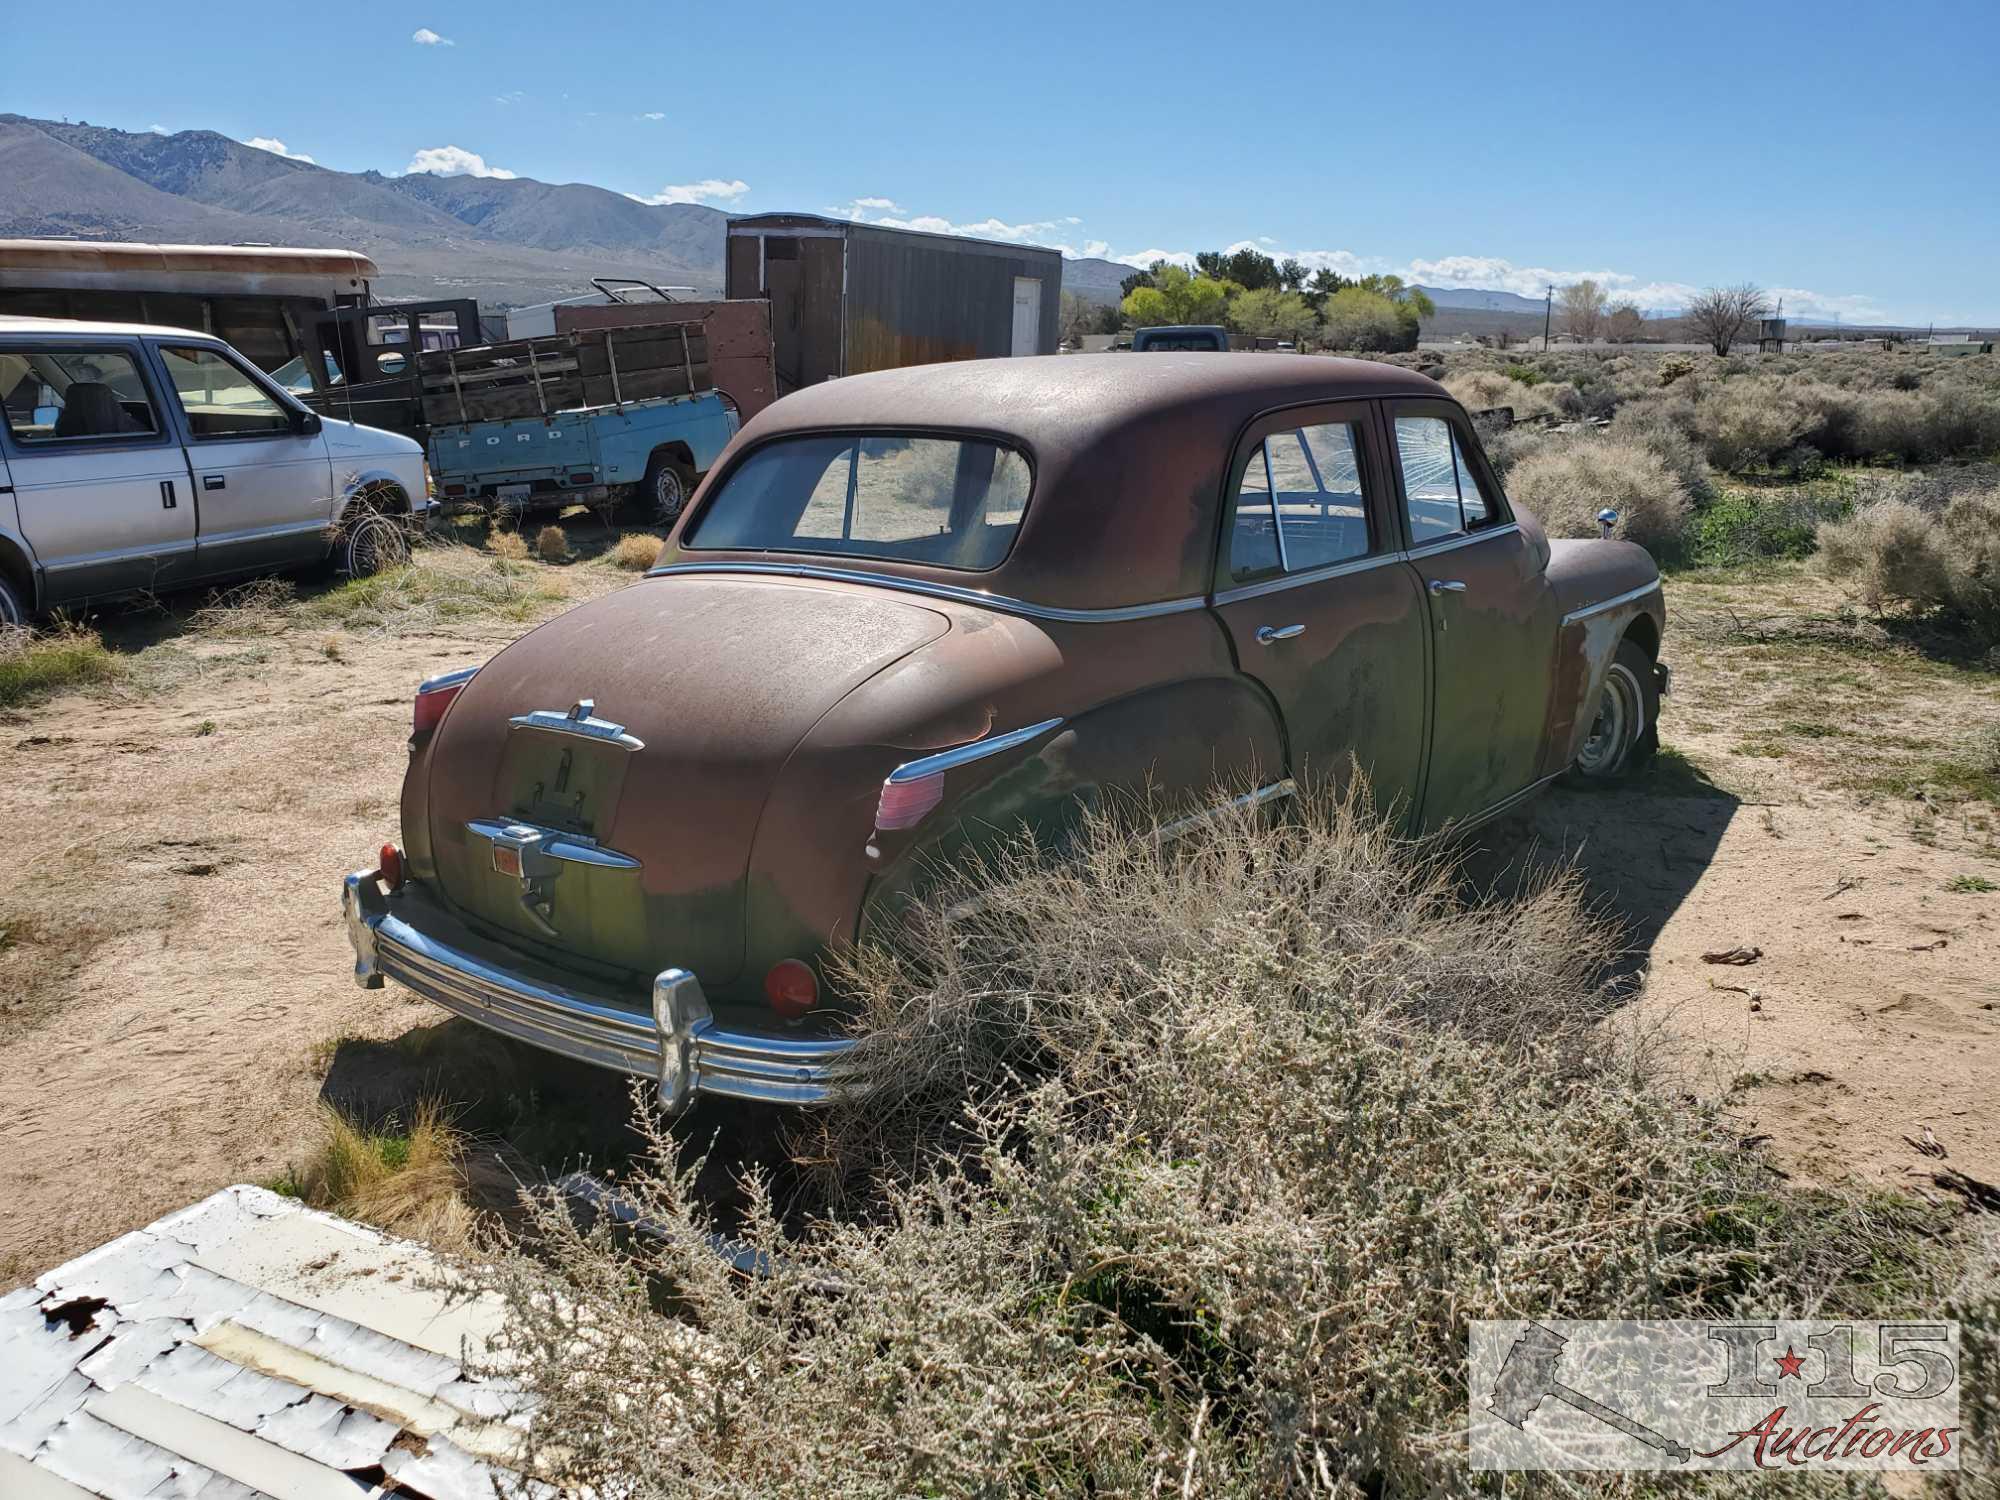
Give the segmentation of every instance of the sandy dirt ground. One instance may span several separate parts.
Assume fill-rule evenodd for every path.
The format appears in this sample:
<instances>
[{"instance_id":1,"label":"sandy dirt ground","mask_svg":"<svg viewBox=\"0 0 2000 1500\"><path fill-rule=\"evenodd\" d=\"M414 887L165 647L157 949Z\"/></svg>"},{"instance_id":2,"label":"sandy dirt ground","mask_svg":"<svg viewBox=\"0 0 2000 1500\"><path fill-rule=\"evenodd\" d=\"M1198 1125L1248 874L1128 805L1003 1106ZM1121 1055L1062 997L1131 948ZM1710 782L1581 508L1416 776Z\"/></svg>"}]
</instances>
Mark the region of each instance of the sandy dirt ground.
<instances>
[{"instance_id":1,"label":"sandy dirt ground","mask_svg":"<svg viewBox=\"0 0 2000 1500\"><path fill-rule=\"evenodd\" d=\"M57 699L0 716L0 814L9 866L0 913L18 932L0 967L0 1288L232 1181L269 1179L309 1148L331 1045L340 1037L395 1037L443 1018L395 989L358 990L338 918L337 881L393 835L411 689L422 675L486 658L522 627L495 623L416 637L279 633L246 650L241 640L190 644L172 682ZM1989 830L1861 798L1803 765L1738 755L1739 729L1712 721L1727 678L1683 647L1665 737L1717 780L1662 772L1632 791L1552 793L1488 838L1576 856L1632 938L1636 1017L1656 1025L1704 1087L1728 1092L1747 1136L1764 1136L1784 1170L1816 1179L1893 1183L1945 1197L1932 1174L1949 1169L2000 1182L2000 894L1950 891L1953 877L2000 877ZM1747 966L1707 964L1701 955L1742 946L1762 953ZM1946 1157L1918 1151L1927 1127Z\"/></svg>"}]
</instances>

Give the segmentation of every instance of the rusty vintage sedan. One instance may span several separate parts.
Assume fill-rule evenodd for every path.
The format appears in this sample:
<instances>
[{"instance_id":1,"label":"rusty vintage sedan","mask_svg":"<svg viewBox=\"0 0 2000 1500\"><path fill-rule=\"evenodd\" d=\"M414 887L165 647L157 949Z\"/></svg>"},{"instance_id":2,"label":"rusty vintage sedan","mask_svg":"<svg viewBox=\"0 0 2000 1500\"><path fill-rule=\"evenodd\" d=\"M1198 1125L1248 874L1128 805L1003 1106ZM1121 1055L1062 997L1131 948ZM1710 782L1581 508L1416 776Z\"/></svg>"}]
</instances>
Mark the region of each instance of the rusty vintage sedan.
<instances>
[{"instance_id":1,"label":"rusty vintage sedan","mask_svg":"<svg viewBox=\"0 0 2000 1500\"><path fill-rule=\"evenodd\" d=\"M555 618L484 664L419 686L397 845L344 883L345 917L363 986L391 979L484 1026L568 1057L654 1079L670 1109L702 1092L800 1104L828 1098L847 1045L825 959L893 922L922 873L973 841L1031 825L1057 828L1095 800L1144 787L1197 808L1283 800L1313 768L1359 764L1415 830L1480 822L1565 772L1610 778L1654 745L1664 610L1657 567L1643 549L1618 540L1556 541L1503 494L1466 412L1429 378L1389 365L1289 354L983 360L865 375L789 395L742 430L695 496L646 580Z\"/></svg>"}]
</instances>

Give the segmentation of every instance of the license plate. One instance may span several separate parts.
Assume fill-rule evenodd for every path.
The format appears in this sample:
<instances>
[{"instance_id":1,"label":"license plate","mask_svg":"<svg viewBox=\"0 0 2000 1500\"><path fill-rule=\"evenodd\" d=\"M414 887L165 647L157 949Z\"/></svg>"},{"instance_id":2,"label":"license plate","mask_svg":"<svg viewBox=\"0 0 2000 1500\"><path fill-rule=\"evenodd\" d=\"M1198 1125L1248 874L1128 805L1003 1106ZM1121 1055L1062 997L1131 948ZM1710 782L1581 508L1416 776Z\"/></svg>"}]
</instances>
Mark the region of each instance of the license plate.
<instances>
[{"instance_id":1,"label":"license plate","mask_svg":"<svg viewBox=\"0 0 2000 1500\"><path fill-rule=\"evenodd\" d=\"M503 501L522 500L528 499L532 492L531 484L521 483L519 484L504 484L496 487L496 498Z\"/></svg>"},{"instance_id":2,"label":"license plate","mask_svg":"<svg viewBox=\"0 0 2000 1500\"><path fill-rule=\"evenodd\" d=\"M519 879L522 872L521 850L513 847L497 844L492 846L492 866L498 873Z\"/></svg>"}]
</instances>

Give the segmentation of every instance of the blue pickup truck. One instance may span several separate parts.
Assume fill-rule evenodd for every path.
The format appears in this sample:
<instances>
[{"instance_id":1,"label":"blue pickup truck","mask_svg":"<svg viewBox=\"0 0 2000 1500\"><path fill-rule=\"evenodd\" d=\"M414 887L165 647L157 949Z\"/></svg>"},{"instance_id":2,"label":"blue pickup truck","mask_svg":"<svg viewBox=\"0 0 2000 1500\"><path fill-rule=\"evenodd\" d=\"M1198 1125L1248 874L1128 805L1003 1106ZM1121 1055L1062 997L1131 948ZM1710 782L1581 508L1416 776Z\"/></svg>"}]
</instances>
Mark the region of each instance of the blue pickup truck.
<instances>
[{"instance_id":1,"label":"blue pickup truck","mask_svg":"<svg viewBox=\"0 0 2000 1500\"><path fill-rule=\"evenodd\" d=\"M485 346L427 351L420 358L423 415L429 427L428 449L439 498L447 505L477 503L519 510L581 503L601 506L636 497L658 523L672 520L738 428L737 410L709 379L707 339L699 323L623 327L538 337Z\"/></svg>"},{"instance_id":2,"label":"blue pickup truck","mask_svg":"<svg viewBox=\"0 0 2000 1500\"><path fill-rule=\"evenodd\" d=\"M678 515L699 476L705 473L738 429L737 415L725 396L713 390L694 394L433 427L428 447L439 497L446 503L479 501L520 510L579 503L601 505L632 497L643 503L654 520L664 523Z\"/></svg>"}]
</instances>

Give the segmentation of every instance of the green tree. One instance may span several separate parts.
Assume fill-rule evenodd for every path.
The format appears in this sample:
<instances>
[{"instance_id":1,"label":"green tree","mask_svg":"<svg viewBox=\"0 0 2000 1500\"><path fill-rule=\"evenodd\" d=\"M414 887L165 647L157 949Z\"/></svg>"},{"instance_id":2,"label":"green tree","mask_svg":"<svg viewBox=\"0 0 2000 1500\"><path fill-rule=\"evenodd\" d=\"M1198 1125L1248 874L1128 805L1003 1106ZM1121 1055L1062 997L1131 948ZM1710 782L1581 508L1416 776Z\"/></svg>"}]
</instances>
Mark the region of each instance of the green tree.
<instances>
[{"instance_id":1,"label":"green tree","mask_svg":"<svg viewBox=\"0 0 2000 1500\"><path fill-rule=\"evenodd\" d=\"M1382 296L1393 303L1410 308L1420 319L1434 317L1437 311L1434 301L1421 289L1404 283L1400 277L1392 274L1373 274L1360 279L1352 284L1362 290Z\"/></svg>"},{"instance_id":2,"label":"green tree","mask_svg":"<svg viewBox=\"0 0 2000 1500\"><path fill-rule=\"evenodd\" d=\"M1230 311L1234 328L1251 335L1299 341L1314 333L1318 327L1319 319L1304 297L1297 292L1271 287L1243 291L1231 300Z\"/></svg>"},{"instance_id":3,"label":"green tree","mask_svg":"<svg viewBox=\"0 0 2000 1500\"><path fill-rule=\"evenodd\" d=\"M1327 297L1322 317L1321 342L1325 347L1373 352L1400 352L1415 348L1419 331L1419 315L1411 301L1397 302L1380 291L1361 285L1350 285Z\"/></svg>"},{"instance_id":4,"label":"green tree","mask_svg":"<svg viewBox=\"0 0 2000 1500\"><path fill-rule=\"evenodd\" d=\"M1124 321L1134 327L1181 324L1222 324L1226 320L1232 285L1205 275L1196 276L1183 267L1163 262L1152 269L1150 285L1137 286L1125 295L1119 307Z\"/></svg>"}]
</instances>

